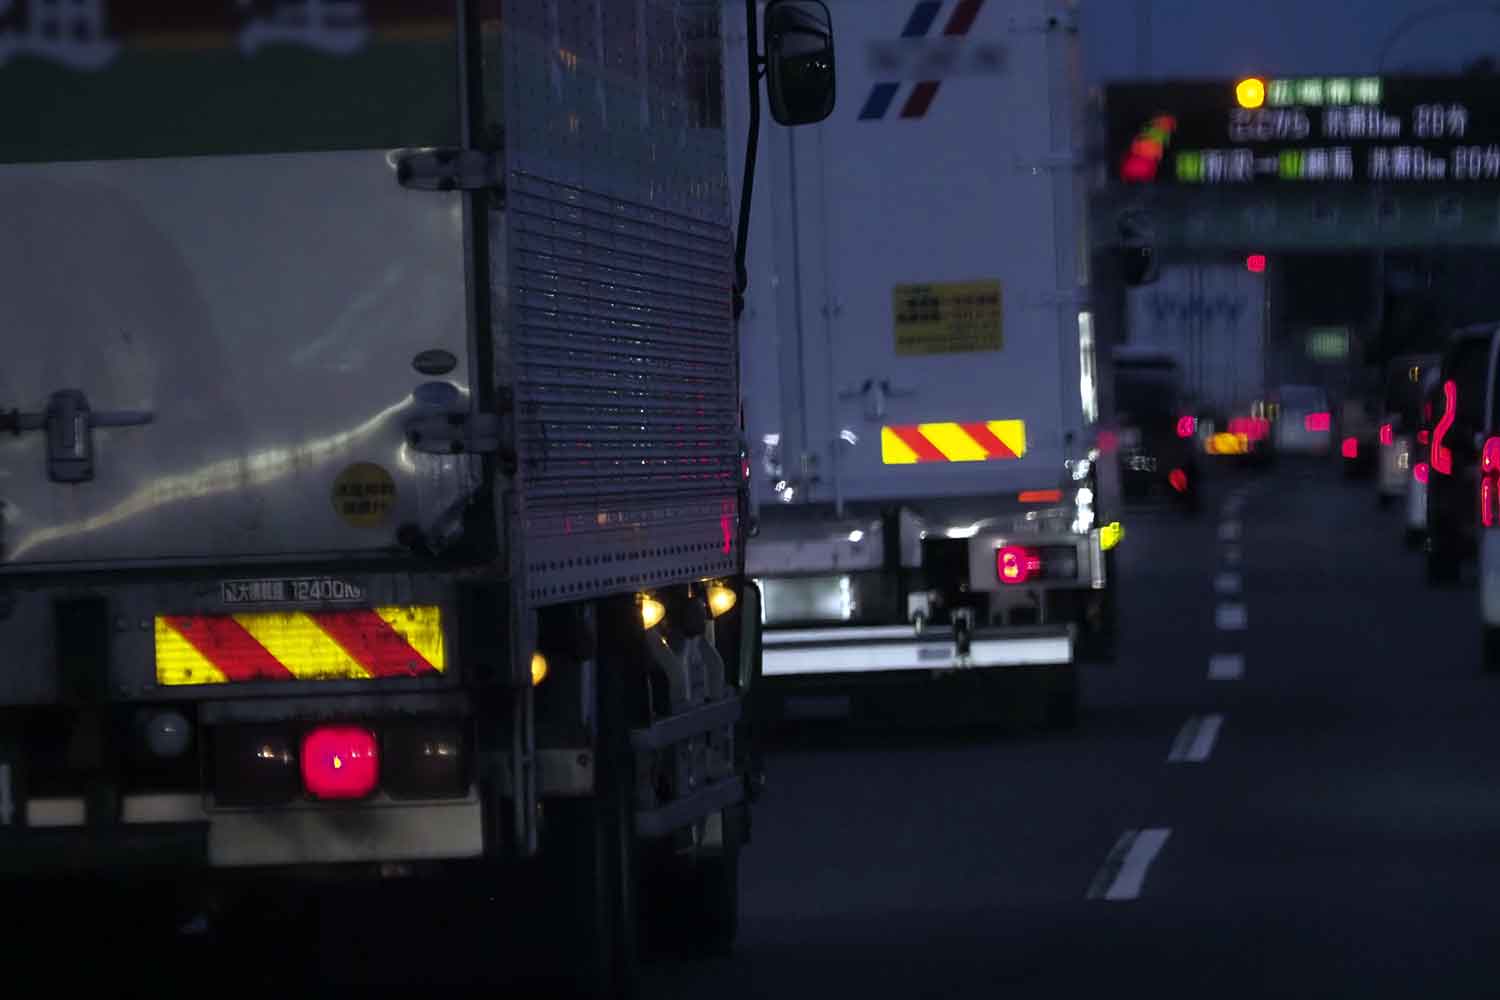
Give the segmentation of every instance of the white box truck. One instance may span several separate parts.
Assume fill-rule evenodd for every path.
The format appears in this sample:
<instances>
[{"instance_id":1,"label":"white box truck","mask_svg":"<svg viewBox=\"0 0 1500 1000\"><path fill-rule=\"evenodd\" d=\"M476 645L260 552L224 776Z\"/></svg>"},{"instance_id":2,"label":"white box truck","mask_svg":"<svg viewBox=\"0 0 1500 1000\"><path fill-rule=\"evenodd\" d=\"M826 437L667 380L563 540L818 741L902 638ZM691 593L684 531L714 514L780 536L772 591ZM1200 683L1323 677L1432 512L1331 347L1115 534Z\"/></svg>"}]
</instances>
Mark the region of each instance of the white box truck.
<instances>
[{"instance_id":1,"label":"white box truck","mask_svg":"<svg viewBox=\"0 0 1500 1000\"><path fill-rule=\"evenodd\" d=\"M741 327L747 462L754 525L746 566L764 592L766 682L834 688L887 680L1036 669L1050 677L1057 718L1070 719L1077 697L1075 658L1110 655L1113 637L1111 483L1095 461L1096 379L1085 270L1084 182L1078 145L1081 114L1075 5L1041 0L863 0L830 4L840 29L839 110L819 126L775 135L763 149L750 232L751 283ZM731 141L747 110L731 103Z\"/></svg>"},{"instance_id":2,"label":"white box truck","mask_svg":"<svg viewBox=\"0 0 1500 1000\"><path fill-rule=\"evenodd\" d=\"M19 914L32 888L79 920L108 911L133 925L283 896L307 913L338 884L432 879L491 897L593 995L630 994L640 914L674 944L717 950L732 941L749 789L742 700L758 671L759 595L744 579L734 249L723 95L759 85L744 60L724 66L720 14L743 32L757 8L663 0L618 5L449 1L198 5L99 0L0 9L0 118L22 125L0 133L0 405L0 883ZM824 7L784 1L765 9L777 121L816 121L832 107ZM59 876L107 879L140 891L116 898L72 899ZM473 957L502 973L516 947ZM318 938L288 927L280 940L314 949Z\"/></svg>"}]
</instances>

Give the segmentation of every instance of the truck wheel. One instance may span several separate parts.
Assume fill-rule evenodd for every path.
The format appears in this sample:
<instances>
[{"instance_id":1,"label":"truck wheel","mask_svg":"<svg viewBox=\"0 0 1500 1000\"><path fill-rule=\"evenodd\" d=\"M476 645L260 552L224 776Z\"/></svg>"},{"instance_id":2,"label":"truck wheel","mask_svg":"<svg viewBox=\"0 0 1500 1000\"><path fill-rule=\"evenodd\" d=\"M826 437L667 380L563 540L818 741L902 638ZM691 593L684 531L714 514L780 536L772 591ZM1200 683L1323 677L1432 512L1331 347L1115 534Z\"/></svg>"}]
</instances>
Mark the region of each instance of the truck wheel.
<instances>
[{"instance_id":1,"label":"truck wheel","mask_svg":"<svg viewBox=\"0 0 1500 1000\"><path fill-rule=\"evenodd\" d=\"M1421 529L1408 527L1404 531L1404 543L1408 549L1417 550L1422 547L1424 540L1424 533Z\"/></svg>"},{"instance_id":2,"label":"truck wheel","mask_svg":"<svg viewBox=\"0 0 1500 1000\"><path fill-rule=\"evenodd\" d=\"M1051 731L1069 731L1077 728L1081 696L1076 665L1068 664L1052 668L1048 679L1046 713L1045 720L1047 729Z\"/></svg>"},{"instance_id":3,"label":"truck wheel","mask_svg":"<svg viewBox=\"0 0 1500 1000\"><path fill-rule=\"evenodd\" d=\"M656 910L653 930L659 934L665 951L679 953L691 957L722 957L731 954L738 930L740 867L741 848L744 840L741 810L736 806L720 813L722 840L720 850L703 853L688 863L665 867L651 885Z\"/></svg>"},{"instance_id":4,"label":"truck wheel","mask_svg":"<svg viewBox=\"0 0 1500 1000\"><path fill-rule=\"evenodd\" d=\"M1461 570L1458 558L1452 546L1448 544L1437 534L1429 539L1426 557L1426 568L1427 582L1432 586L1441 586L1456 583L1459 579Z\"/></svg>"},{"instance_id":5,"label":"truck wheel","mask_svg":"<svg viewBox=\"0 0 1500 1000\"><path fill-rule=\"evenodd\" d=\"M1077 602L1078 614L1076 620L1078 627L1075 642L1075 662L1106 665L1115 661L1117 623L1116 606L1112 582L1103 591L1089 591L1081 593ZM1113 559L1107 564L1106 575L1113 581Z\"/></svg>"},{"instance_id":6,"label":"truck wheel","mask_svg":"<svg viewBox=\"0 0 1500 1000\"><path fill-rule=\"evenodd\" d=\"M1500 627L1485 625L1482 629L1482 666L1485 673L1500 673Z\"/></svg>"},{"instance_id":7,"label":"truck wheel","mask_svg":"<svg viewBox=\"0 0 1500 1000\"><path fill-rule=\"evenodd\" d=\"M619 600L600 603L597 684L598 751L595 796L546 801L547 828L542 846L548 883L557 889L565 933L556 938L563 980L576 996L588 998L634 998L639 990L639 934L640 882L635 829L634 767L629 742L631 691L640 674L632 645L642 641L633 601Z\"/></svg>"}]
</instances>

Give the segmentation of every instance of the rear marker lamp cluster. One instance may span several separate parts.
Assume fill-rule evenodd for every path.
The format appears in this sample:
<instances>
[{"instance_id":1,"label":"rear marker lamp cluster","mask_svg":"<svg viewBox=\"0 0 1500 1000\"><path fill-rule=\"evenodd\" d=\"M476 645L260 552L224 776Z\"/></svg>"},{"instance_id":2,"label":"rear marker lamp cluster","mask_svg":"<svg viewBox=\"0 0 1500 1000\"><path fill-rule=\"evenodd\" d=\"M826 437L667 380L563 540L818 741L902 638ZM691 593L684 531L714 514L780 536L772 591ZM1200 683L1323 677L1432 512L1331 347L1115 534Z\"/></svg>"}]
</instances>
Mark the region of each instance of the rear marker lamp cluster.
<instances>
[{"instance_id":1,"label":"rear marker lamp cluster","mask_svg":"<svg viewBox=\"0 0 1500 1000\"><path fill-rule=\"evenodd\" d=\"M1071 579L1077 576L1079 565L1077 549L1072 546L1051 546L1037 547L1006 545L996 550L996 566L997 578L1002 584L1017 585L1051 579Z\"/></svg>"},{"instance_id":2,"label":"rear marker lamp cluster","mask_svg":"<svg viewBox=\"0 0 1500 1000\"><path fill-rule=\"evenodd\" d=\"M353 724L321 725L234 725L218 727L214 732L211 766L215 804L228 807L270 807L304 800L331 801L368 799L382 790L393 799L455 798L465 795L469 784L469 764L461 722L438 720L413 720L376 727Z\"/></svg>"}]
</instances>

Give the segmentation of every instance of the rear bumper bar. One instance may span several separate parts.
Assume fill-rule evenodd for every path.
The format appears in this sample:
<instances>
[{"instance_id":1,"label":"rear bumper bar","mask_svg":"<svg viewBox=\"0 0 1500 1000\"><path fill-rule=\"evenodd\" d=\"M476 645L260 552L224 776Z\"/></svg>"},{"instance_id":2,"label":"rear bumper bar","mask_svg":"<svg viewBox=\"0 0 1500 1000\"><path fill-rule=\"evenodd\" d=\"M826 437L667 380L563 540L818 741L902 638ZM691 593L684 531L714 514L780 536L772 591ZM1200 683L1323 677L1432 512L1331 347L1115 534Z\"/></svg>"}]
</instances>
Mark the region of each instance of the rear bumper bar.
<instances>
[{"instance_id":1,"label":"rear bumper bar","mask_svg":"<svg viewBox=\"0 0 1500 1000\"><path fill-rule=\"evenodd\" d=\"M765 677L997 669L1027 666L1066 665L1073 661L1073 633L1070 627L1049 627L976 630L969 639L967 654L959 649L957 636L951 628L927 629L917 634L910 625L765 631L762 672Z\"/></svg>"},{"instance_id":2,"label":"rear bumper bar","mask_svg":"<svg viewBox=\"0 0 1500 1000\"><path fill-rule=\"evenodd\" d=\"M435 802L207 812L196 795L152 794L125 797L120 823L86 825L82 799L36 799L25 804L28 826L0 827L0 875L109 873L165 866L183 868L231 868L363 862L411 862L477 858L484 854L479 799Z\"/></svg>"}]
</instances>

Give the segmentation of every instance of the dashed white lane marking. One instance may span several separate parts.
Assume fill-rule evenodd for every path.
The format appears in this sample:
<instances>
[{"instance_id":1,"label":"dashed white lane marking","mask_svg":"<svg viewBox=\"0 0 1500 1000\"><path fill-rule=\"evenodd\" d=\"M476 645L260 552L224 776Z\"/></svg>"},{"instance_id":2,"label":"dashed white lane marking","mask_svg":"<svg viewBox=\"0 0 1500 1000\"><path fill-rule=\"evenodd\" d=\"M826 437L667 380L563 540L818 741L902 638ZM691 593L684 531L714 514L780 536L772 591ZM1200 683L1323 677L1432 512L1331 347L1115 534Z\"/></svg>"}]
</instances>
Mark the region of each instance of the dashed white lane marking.
<instances>
[{"instance_id":1,"label":"dashed white lane marking","mask_svg":"<svg viewBox=\"0 0 1500 1000\"><path fill-rule=\"evenodd\" d=\"M1167 827L1127 831L1119 838L1090 887L1086 898L1113 901L1133 900L1139 897L1149 868L1166 843L1171 831Z\"/></svg>"},{"instance_id":2,"label":"dashed white lane marking","mask_svg":"<svg viewBox=\"0 0 1500 1000\"><path fill-rule=\"evenodd\" d=\"M1208 672L1208 679L1213 680L1239 680L1244 674L1244 655L1236 653L1226 654L1215 654L1210 657Z\"/></svg>"},{"instance_id":3,"label":"dashed white lane marking","mask_svg":"<svg viewBox=\"0 0 1500 1000\"><path fill-rule=\"evenodd\" d=\"M1215 624L1218 629L1229 631L1239 631L1246 629L1248 619L1246 606L1241 603L1233 603L1227 602L1218 604L1215 613Z\"/></svg>"},{"instance_id":4,"label":"dashed white lane marking","mask_svg":"<svg viewBox=\"0 0 1500 1000\"><path fill-rule=\"evenodd\" d=\"M1215 576L1214 587L1217 594L1224 595L1236 595L1240 593L1242 588L1242 578L1238 572L1221 572Z\"/></svg>"},{"instance_id":5,"label":"dashed white lane marking","mask_svg":"<svg viewBox=\"0 0 1500 1000\"><path fill-rule=\"evenodd\" d=\"M1226 565L1231 566L1240 566L1242 559L1242 550L1238 545L1225 546L1224 553L1224 560Z\"/></svg>"},{"instance_id":6,"label":"dashed white lane marking","mask_svg":"<svg viewBox=\"0 0 1500 1000\"><path fill-rule=\"evenodd\" d=\"M1238 541L1241 536L1242 526L1240 521L1236 520L1225 520L1220 524L1219 531L1219 536L1220 540L1230 542Z\"/></svg>"},{"instance_id":7,"label":"dashed white lane marking","mask_svg":"<svg viewBox=\"0 0 1500 1000\"><path fill-rule=\"evenodd\" d=\"M1167 762L1205 762L1210 755L1223 723L1224 715L1218 714L1191 718L1185 723L1174 742L1167 758Z\"/></svg>"}]
</instances>

